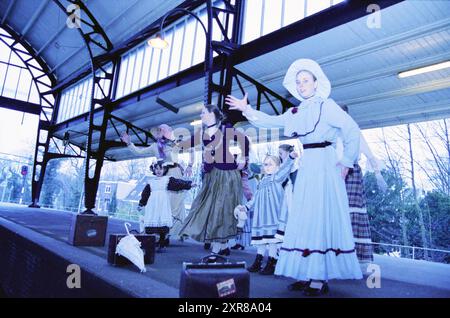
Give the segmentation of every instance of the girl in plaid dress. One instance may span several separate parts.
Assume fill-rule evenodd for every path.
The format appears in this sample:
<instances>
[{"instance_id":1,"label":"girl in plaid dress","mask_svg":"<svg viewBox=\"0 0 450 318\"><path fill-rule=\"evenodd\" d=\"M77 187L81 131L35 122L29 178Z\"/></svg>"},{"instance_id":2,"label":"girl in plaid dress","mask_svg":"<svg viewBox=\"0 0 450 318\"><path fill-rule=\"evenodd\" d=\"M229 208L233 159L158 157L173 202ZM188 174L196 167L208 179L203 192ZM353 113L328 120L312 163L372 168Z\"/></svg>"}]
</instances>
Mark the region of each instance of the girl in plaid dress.
<instances>
[{"instance_id":1,"label":"girl in plaid dress","mask_svg":"<svg viewBox=\"0 0 450 318\"><path fill-rule=\"evenodd\" d=\"M365 189L363 182L363 174L357 159L351 169L350 169L345 181L347 193L349 201L349 209L357 256L360 263L368 263L373 262L373 247L371 237L370 225L366 205ZM370 165L374 169L379 188L384 191L386 187L384 180L380 172L380 166L377 159L371 151L363 135L361 133L360 140L360 152L365 155ZM341 107L347 112L349 111L346 106Z\"/></svg>"}]
</instances>

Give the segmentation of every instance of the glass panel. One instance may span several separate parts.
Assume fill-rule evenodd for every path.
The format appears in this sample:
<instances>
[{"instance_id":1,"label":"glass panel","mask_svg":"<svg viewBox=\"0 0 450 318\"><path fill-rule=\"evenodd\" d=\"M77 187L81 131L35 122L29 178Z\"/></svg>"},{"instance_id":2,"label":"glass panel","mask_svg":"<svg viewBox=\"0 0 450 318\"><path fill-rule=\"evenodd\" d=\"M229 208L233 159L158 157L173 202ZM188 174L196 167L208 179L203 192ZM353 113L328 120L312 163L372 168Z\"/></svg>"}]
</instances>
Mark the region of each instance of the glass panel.
<instances>
[{"instance_id":1,"label":"glass panel","mask_svg":"<svg viewBox=\"0 0 450 318\"><path fill-rule=\"evenodd\" d=\"M182 55L181 60L180 70L183 70L191 66L191 61L194 44L195 31L196 23L194 20L190 19L186 24L186 29L184 41L184 46Z\"/></svg>"},{"instance_id":2,"label":"glass panel","mask_svg":"<svg viewBox=\"0 0 450 318\"><path fill-rule=\"evenodd\" d=\"M30 85L32 78L28 70L22 70L18 87L18 90L16 98L20 100L27 101Z\"/></svg>"},{"instance_id":3,"label":"glass panel","mask_svg":"<svg viewBox=\"0 0 450 318\"><path fill-rule=\"evenodd\" d=\"M173 28L172 30L165 32L165 40L170 44L167 48L162 50L162 55L159 69L158 74L158 80L163 79L163 78L167 77L168 72L168 68L170 60L170 56L173 48L172 38L173 40Z\"/></svg>"},{"instance_id":4,"label":"glass panel","mask_svg":"<svg viewBox=\"0 0 450 318\"><path fill-rule=\"evenodd\" d=\"M1 41L0 42L0 61L5 62L7 63L9 60L9 58L11 51L8 46Z\"/></svg>"},{"instance_id":5,"label":"glass panel","mask_svg":"<svg viewBox=\"0 0 450 318\"><path fill-rule=\"evenodd\" d=\"M149 74L150 72L150 68L152 56L152 49L148 44L144 44L144 52L142 68L142 73L139 88L145 87L148 83Z\"/></svg>"},{"instance_id":6,"label":"glass panel","mask_svg":"<svg viewBox=\"0 0 450 318\"><path fill-rule=\"evenodd\" d=\"M2 63L0 63L0 94L1 94L5 80L7 69L7 65Z\"/></svg>"},{"instance_id":7,"label":"glass panel","mask_svg":"<svg viewBox=\"0 0 450 318\"><path fill-rule=\"evenodd\" d=\"M243 31L243 42L246 43L260 37L261 35L261 22L262 12L263 0L253 0L251 1L246 1L245 15L244 20L245 21Z\"/></svg>"},{"instance_id":8,"label":"glass panel","mask_svg":"<svg viewBox=\"0 0 450 318\"><path fill-rule=\"evenodd\" d=\"M148 83L149 85L155 83L157 79L159 63L160 61L161 51L163 50L157 49L152 49L152 58L150 67L150 71Z\"/></svg>"},{"instance_id":9,"label":"glass panel","mask_svg":"<svg viewBox=\"0 0 450 318\"><path fill-rule=\"evenodd\" d=\"M281 11L282 1L278 0L265 0L264 11L263 31L263 35L270 33L281 28L281 15L282 15Z\"/></svg>"},{"instance_id":10,"label":"glass panel","mask_svg":"<svg viewBox=\"0 0 450 318\"><path fill-rule=\"evenodd\" d=\"M172 45L172 50L170 63L169 70L169 75L171 75L177 72L178 72L180 64L180 59L182 47L184 28L184 23L180 24L179 23L175 29L174 36L174 37Z\"/></svg>"},{"instance_id":11,"label":"glass panel","mask_svg":"<svg viewBox=\"0 0 450 318\"><path fill-rule=\"evenodd\" d=\"M40 104L40 97L35 84L33 83L30 93L29 103L30 102Z\"/></svg>"},{"instance_id":12,"label":"glass panel","mask_svg":"<svg viewBox=\"0 0 450 318\"><path fill-rule=\"evenodd\" d=\"M16 93L17 86L19 78L20 68L15 66L10 65L8 69L6 81L4 85L3 93L2 95L6 97L14 98Z\"/></svg>"},{"instance_id":13,"label":"glass panel","mask_svg":"<svg viewBox=\"0 0 450 318\"><path fill-rule=\"evenodd\" d=\"M14 51L11 55L11 58L9 63L17 66L25 67L24 63L22 61L17 55Z\"/></svg>"},{"instance_id":14,"label":"glass panel","mask_svg":"<svg viewBox=\"0 0 450 318\"><path fill-rule=\"evenodd\" d=\"M129 62L127 68L127 74L124 88L123 95L126 95L130 93L131 89L132 80L133 76L134 66L135 64L136 56L135 52L131 52L129 58Z\"/></svg>"},{"instance_id":15,"label":"glass panel","mask_svg":"<svg viewBox=\"0 0 450 318\"><path fill-rule=\"evenodd\" d=\"M284 25L288 25L299 20L303 19L305 15L304 8L305 10L305 0L285 0Z\"/></svg>"},{"instance_id":16,"label":"glass panel","mask_svg":"<svg viewBox=\"0 0 450 318\"><path fill-rule=\"evenodd\" d=\"M62 122L65 118L64 117L64 112L67 107L68 97L68 95L64 93L63 94L61 97L59 109L58 118L58 122Z\"/></svg>"},{"instance_id":17,"label":"glass panel","mask_svg":"<svg viewBox=\"0 0 450 318\"><path fill-rule=\"evenodd\" d=\"M123 96L124 96L124 89L126 76L128 65L128 58L127 56L123 56L121 60L120 70L118 79L115 98L117 99Z\"/></svg>"},{"instance_id":18,"label":"glass panel","mask_svg":"<svg viewBox=\"0 0 450 318\"><path fill-rule=\"evenodd\" d=\"M142 67L144 50L142 47L138 49L137 53L135 66L133 76L131 90L132 92L137 90L139 87L140 79L142 71Z\"/></svg>"},{"instance_id":19,"label":"glass panel","mask_svg":"<svg viewBox=\"0 0 450 318\"><path fill-rule=\"evenodd\" d=\"M193 65L197 64L204 61L205 57L205 52L206 42L205 33L201 25L198 25L197 28L195 44L194 51L194 56ZM201 13L200 18L204 25L207 25L207 20L206 11L202 9Z\"/></svg>"},{"instance_id":20,"label":"glass panel","mask_svg":"<svg viewBox=\"0 0 450 318\"><path fill-rule=\"evenodd\" d=\"M309 16L314 14L325 9L329 8L331 5L331 1L329 0L308 0L307 3L307 10L306 15Z\"/></svg>"}]
</instances>

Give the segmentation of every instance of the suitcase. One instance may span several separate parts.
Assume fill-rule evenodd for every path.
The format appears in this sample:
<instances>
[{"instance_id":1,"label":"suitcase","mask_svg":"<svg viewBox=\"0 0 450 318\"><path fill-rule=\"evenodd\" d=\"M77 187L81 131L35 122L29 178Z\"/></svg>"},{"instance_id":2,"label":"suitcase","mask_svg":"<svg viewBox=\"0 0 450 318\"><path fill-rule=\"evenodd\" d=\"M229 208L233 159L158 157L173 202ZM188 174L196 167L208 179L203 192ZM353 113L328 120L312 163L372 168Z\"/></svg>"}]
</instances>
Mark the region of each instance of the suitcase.
<instances>
[{"instance_id":1,"label":"suitcase","mask_svg":"<svg viewBox=\"0 0 450 318\"><path fill-rule=\"evenodd\" d=\"M115 253L117 244L121 241L119 240L127 235L125 234L110 234L109 238L108 255L107 259L108 263L113 265L120 266L126 265L131 263L128 259L122 256ZM141 241L141 247L144 252L144 264L152 264L154 263L156 239L155 235L139 234L133 234L140 243Z\"/></svg>"},{"instance_id":2,"label":"suitcase","mask_svg":"<svg viewBox=\"0 0 450 318\"><path fill-rule=\"evenodd\" d=\"M198 263L188 263L184 262L181 274L179 293L180 298L249 298L249 293L250 277L249 273L246 269L246 262L241 262L231 263L225 258L219 255L210 255L205 257ZM205 263L212 256L217 257L217 263Z\"/></svg>"},{"instance_id":3,"label":"suitcase","mask_svg":"<svg viewBox=\"0 0 450 318\"><path fill-rule=\"evenodd\" d=\"M104 246L105 242L107 227L108 217L88 214L74 214L72 217L69 236L69 243L75 246Z\"/></svg>"}]
</instances>

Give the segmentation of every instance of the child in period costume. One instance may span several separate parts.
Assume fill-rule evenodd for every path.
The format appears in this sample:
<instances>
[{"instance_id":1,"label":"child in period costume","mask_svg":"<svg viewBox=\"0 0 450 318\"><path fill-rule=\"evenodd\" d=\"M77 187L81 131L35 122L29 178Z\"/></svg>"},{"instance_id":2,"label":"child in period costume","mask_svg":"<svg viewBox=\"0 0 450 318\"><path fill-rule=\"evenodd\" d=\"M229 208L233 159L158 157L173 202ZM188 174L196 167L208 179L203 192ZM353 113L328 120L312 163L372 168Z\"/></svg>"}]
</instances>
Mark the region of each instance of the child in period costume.
<instances>
[{"instance_id":1,"label":"child in period costume","mask_svg":"<svg viewBox=\"0 0 450 318\"><path fill-rule=\"evenodd\" d=\"M270 275L274 273L276 264L279 245L282 241L282 236L276 239L275 235L278 234L279 220L284 193L282 184L290 173L294 161L294 157L289 156L280 168L280 159L276 156L269 156L264 159L264 176L260 182L254 198L244 206L239 206L240 210L244 207L248 211L253 209L252 232L252 237L251 244L257 246L257 254L254 263L247 269L251 272L259 272L264 275ZM262 270L262 261L267 250L269 257L265 267Z\"/></svg>"},{"instance_id":2,"label":"child in period costume","mask_svg":"<svg viewBox=\"0 0 450 318\"><path fill-rule=\"evenodd\" d=\"M142 210L145 206L144 222L145 232L148 234L155 233L159 234L159 251L161 251L167 246L166 236L173 225L173 220L171 210L169 191L175 191L188 190L194 186L191 181L187 181L175 178L167 175L166 176L168 169L161 160L150 167L155 176L151 177L148 183L141 194L138 210Z\"/></svg>"},{"instance_id":3,"label":"child in period costume","mask_svg":"<svg viewBox=\"0 0 450 318\"><path fill-rule=\"evenodd\" d=\"M131 136L125 133L122 134L121 139L127 144L128 150L136 156L155 157L159 160L164 160L168 171L167 175L179 179L183 177L183 170L179 164L177 153L172 149L175 142L172 128L167 125L163 124L152 130L153 135L154 134L156 141L147 147L137 147L131 141ZM183 191L169 191L172 219L173 217L173 225L171 228L169 235L181 238L178 234L180 230L186 214L184 203L186 193ZM166 243L168 244L170 238L166 237ZM189 168L190 170L191 165L190 163Z\"/></svg>"},{"instance_id":4,"label":"child in period costume","mask_svg":"<svg viewBox=\"0 0 450 318\"><path fill-rule=\"evenodd\" d=\"M296 282L287 287L291 290L301 290L308 296L321 295L329 292L328 279L362 279L362 273L357 259L348 206L348 200L344 180L359 153L359 143L360 131L358 126L351 117L347 114L330 98L331 85L321 68L314 60L301 59L294 62L288 69L283 84L292 95L301 101L300 107L295 107L278 116L271 116L251 108L247 101L247 93L242 100L229 95L226 100L231 110L239 110L255 126L269 128L283 128L285 136L299 138L304 150L299 165L298 173L294 186L292 205L280 254L276 267L275 274L295 278ZM339 134L343 136L344 152L343 158L339 162L334 145Z\"/></svg>"}]
</instances>

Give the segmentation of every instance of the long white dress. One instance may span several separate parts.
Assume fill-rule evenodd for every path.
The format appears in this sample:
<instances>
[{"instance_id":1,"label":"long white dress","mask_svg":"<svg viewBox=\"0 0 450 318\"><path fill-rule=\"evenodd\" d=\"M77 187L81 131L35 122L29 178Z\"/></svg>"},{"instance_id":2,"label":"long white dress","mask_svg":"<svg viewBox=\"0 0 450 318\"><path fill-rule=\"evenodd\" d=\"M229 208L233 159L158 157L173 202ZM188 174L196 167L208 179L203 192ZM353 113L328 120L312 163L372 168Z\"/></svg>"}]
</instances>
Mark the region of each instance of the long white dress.
<instances>
[{"instance_id":1,"label":"long white dress","mask_svg":"<svg viewBox=\"0 0 450 318\"><path fill-rule=\"evenodd\" d=\"M173 225L170 230L170 235L178 235L183 223L186 216L186 212L184 202L186 195L186 191L168 191L170 200ZM153 143L148 147L137 147L132 143L127 147L134 155L141 156L150 156L159 158L160 156L157 143ZM171 147L168 146L163 149L165 157L167 162L171 162L176 163L178 159L177 152ZM175 178L180 179L183 177L182 172L179 166L175 166L177 167L170 168L166 176L171 176Z\"/></svg>"},{"instance_id":2,"label":"long white dress","mask_svg":"<svg viewBox=\"0 0 450 318\"><path fill-rule=\"evenodd\" d=\"M145 205L144 224L145 227L164 227L162 226L172 227L173 224L172 217L169 192L171 192L167 189L170 177L171 176L165 176L161 177L151 177L148 183L149 183L151 190L150 197L146 206Z\"/></svg>"},{"instance_id":3,"label":"long white dress","mask_svg":"<svg viewBox=\"0 0 450 318\"><path fill-rule=\"evenodd\" d=\"M362 275L355 251L355 247L350 218L348 211L348 200L344 181L341 175L341 169L337 166L338 162L335 147L330 146L325 148L306 149L301 157L296 181L294 185L291 214L289 216L284 239L277 264L275 274L294 278L298 280L361 279ZM300 136L300 140L303 144L316 143L327 141L334 143L338 134L343 135L344 147L344 154L340 163L347 167L352 167L359 152L359 139L360 131L358 125L331 99L324 100L318 96L314 96L302 102L298 108L291 109L279 116L271 116L249 108L243 113L252 124L258 127L271 128L284 128L285 136L302 135L313 130L313 132L304 137ZM323 102L322 111L320 106ZM319 116L321 120L317 123Z\"/></svg>"}]
</instances>

